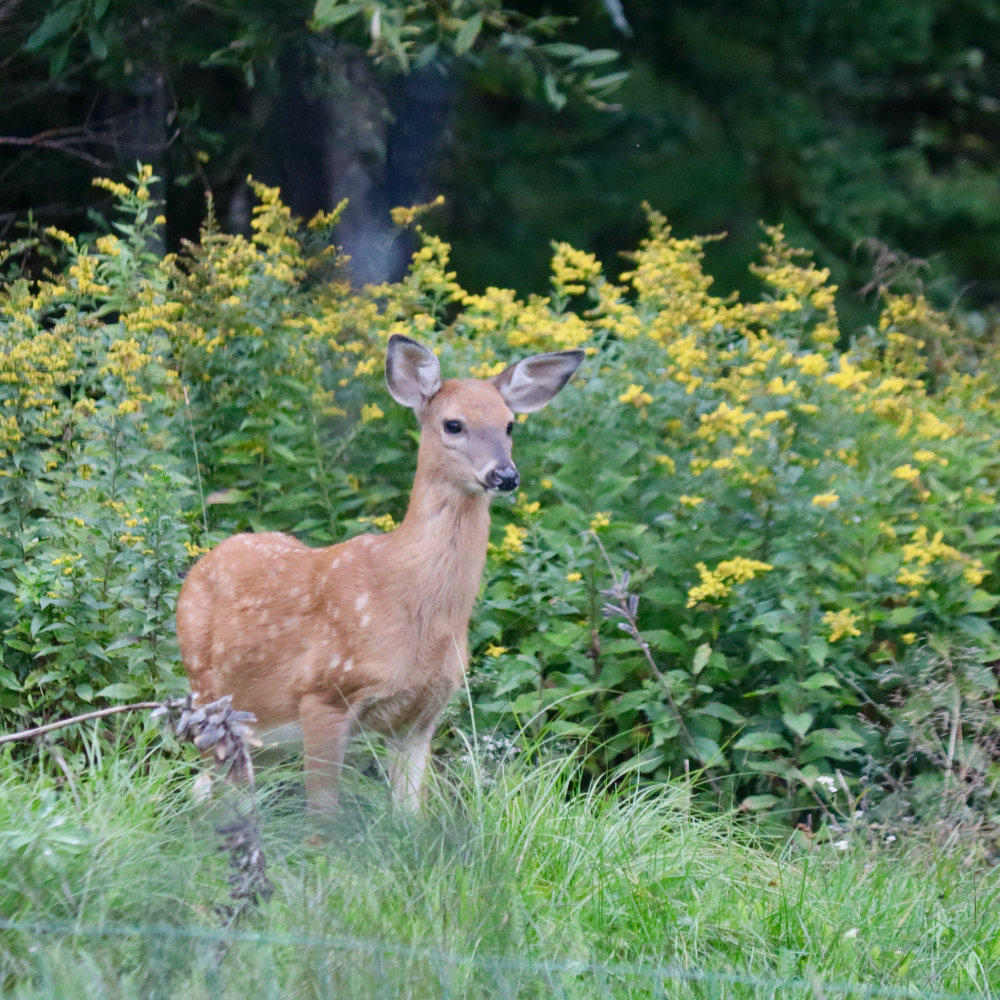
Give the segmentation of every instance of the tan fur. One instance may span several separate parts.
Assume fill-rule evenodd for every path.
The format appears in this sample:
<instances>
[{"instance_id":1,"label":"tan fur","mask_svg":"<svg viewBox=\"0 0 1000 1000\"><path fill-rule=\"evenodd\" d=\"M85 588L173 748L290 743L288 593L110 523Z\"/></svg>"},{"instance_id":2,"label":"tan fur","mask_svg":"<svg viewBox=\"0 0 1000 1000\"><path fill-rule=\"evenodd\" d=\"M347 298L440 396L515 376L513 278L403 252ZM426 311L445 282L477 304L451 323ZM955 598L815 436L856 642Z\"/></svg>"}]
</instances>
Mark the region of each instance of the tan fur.
<instances>
[{"instance_id":1,"label":"tan fur","mask_svg":"<svg viewBox=\"0 0 1000 1000\"><path fill-rule=\"evenodd\" d=\"M338 777L348 737L359 727L385 734L396 754L389 774L396 795L417 804L431 736L440 712L461 682L465 671L468 620L479 588L488 539L490 495L516 481L507 429L514 416L505 396L519 409L536 409L559 390L579 361L580 351L525 359L513 389L503 381L507 373L490 382L436 379L436 361L427 349L404 337L391 339L386 375L394 396L417 411L422 431L415 479L406 516L397 530L382 536L363 535L332 547L312 549L284 533L242 534L227 539L194 566L183 585L176 615L182 656L194 690L204 702L232 693L235 707L255 713L261 732L301 728L306 760L307 793L311 809L326 809L336 805ZM446 433L447 421L461 421L462 435ZM487 488L491 475L508 477L502 486ZM522 395L528 382L532 398Z\"/></svg>"}]
</instances>

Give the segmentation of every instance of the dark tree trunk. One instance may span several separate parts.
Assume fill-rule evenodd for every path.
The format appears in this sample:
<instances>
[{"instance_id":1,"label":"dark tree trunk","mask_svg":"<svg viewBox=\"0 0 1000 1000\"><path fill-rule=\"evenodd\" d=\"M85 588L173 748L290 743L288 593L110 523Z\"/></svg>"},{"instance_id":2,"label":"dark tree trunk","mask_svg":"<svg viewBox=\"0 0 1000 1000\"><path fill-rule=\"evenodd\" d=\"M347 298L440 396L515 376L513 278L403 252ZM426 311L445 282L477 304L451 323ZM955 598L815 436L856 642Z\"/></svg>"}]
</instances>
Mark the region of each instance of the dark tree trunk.
<instances>
[{"instance_id":1,"label":"dark tree trunk","mask_svg":"<svg viewBox=\"0 0 1000 1000\"><path fill-rule=\"evenodd\" d=\"M397 279L405 267L409 249L395 238L387 210L396 205L407 205L433 196L431 169L440 146L449 103L449 85L442 73L413 73L391 88L359 48L327 41L312 41L305 51L287 55L280 67L282 93L275 104L264 136L261 178L280 185L285 200L296 214L307 218L322 210L330 210L346 197L349 201L336 237L351 258L353 278L358 284Z\"/></svg>"}]
</instances>

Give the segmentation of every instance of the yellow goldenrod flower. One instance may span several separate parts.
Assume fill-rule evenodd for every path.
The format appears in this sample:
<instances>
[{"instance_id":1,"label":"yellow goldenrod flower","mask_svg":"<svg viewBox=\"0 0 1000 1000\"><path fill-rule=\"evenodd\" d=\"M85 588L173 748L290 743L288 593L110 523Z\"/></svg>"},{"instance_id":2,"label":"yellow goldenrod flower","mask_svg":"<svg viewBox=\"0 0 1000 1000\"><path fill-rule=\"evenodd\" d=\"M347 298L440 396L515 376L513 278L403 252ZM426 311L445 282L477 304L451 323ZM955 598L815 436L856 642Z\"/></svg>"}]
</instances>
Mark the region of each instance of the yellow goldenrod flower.
<instances>
[{"instance_id":1,"label":"yellow goldenrod flower","mask_svg":"<svg viewBox=\"0 0 1000 1000\"><path fill-rule=\"evenodd\" d=\"M539 501L528 501L526 493L520 492L515 505L515 511L522 516L529 517L536 515L540 510L541 505Z\"/></svg>"},{"instance_id":2,"label":"yellow goldenrod flower","mask_svg":"<svg viewBox=\"0 0 1000 1000\"><path fill-rule=\"evenodd\" d=\"M731 437L739 436L748 423L753 419L753 414L741 406L731 406L725 401L721 401L713 411L700 415L700 425L696 433L698 437L710 441L716 441L720 435L727 435Z\"/></svg>"},{"instance_id":3,"label":"yellow goldenrod flower","mask_svg":"<svg viewBox=\"0 0 1000 1000\"><path fill-rule=\"evenodd\" d=\"M582 578L582 574L578 572L571 572L566 575L565 579L571 583L580 581Z\"/></svg>"},{"instance_id":4,"label":"yellow goldenrod flower","mask_svg":"<svg viewBox=\"0 0 1000 1000\"><path fill-rule=\"evenodd\" d=\"M508 652L508 648L495 644L490 644L484 651L485 655L492 658L497 658Z\"/></svg>"},{"instance_id":5,"label":"yellow goldenrod flower","mask_svg":"<svg viewBox=\"0 0 1000 1000\"><path fill-rule=\"evenodd\" d=\"M928 573L925 569L915 570L904 567L897 572L896 581L905 587L910 588L909 594L914 597L919 596L919 589L925 586L928 581Z\"/></svg>"},{"instance_id":6,"label":"yellow goldenrod flower","mask_svg":"<svg viewBox=\"0 0 1000 1000\"><path fill-rule=\"evenodd\" d=\"M363 405L361 411L362 422L366 423L381 419L385 416L378 404L373 403Z\"/></svg>"},{"instance_id":7,"label":"yellow goldenrod flower","mask_svg":"<svg viewBox=\"0 0 1000 1000\"><path fill-rule=\"evenodd\" d=\"M743 583L752 580L759 574L773 570L773 565L764 562L744 557L737 557L733 559L720 562L717 566L715 572L725 578L737 583Z\"/></svg>"},{"instance_id":8,"label":"yellow goldenrod flower","mask_svg":"<svg viewBox=\"0 0 1000 1000\"><path fill-rule=\"evenodd\" d=\"M629 386L627 390L618 397L618 402L624 404L631 404L640 408L648 405L653 402L653 398L649 393L644 391L643 386L634 383Z\"/></svg>"},{"instance_id":9,"label":"yellow goldenrod flower","mask_svg":"<svg viewBox=\"0 0 1000 1000\"><path fill-rule=\"evenodd\" d=\"M895 478L911 483L920 477L920 470L909 464L904 464L893 469L891 475Z\"/></svg>"},{"instance_id":10,"label":"yellow goldenrod flower","mask_svg":"<svg viewBox=\"0 0 1000 1000\"><path fill-rule=\"evenodd\" d=\"M597 512L592 518L590 522L590 530L595 531L608 527L611 522L610 512Z\"/></svg>"},{"instance_id":11,"label":"yellow goldenrod flower","mask_svg":"<svg viewBox=\"0 0 1000 1000\"><path fill-rule=\"evenodd\" d=\"M838 493L830 493L816 494L811 500L811 504L822 509L826 509L837 503L840 499Z\"/></svg>"},{"instance_id":12,"label":"yellow goldenrod flower","mask_svg":"<svg viewBox=\"0 0 1000 1000\"><path fill-rule=\"evenodd\" d=\"M865 384L872 376L872 372L859 369L845 356L841 356L839 370L826 376L826 382L844 391L849 391L863 388Z\"/></svg>"},{"instance_id":13,"label":"yellow goldenrod flower","mask_svg":"<svg viewBox=\"0 0 1000 1000\"><path fill-rule=\"evenodd\" d=\"M562 242L553 244L554 254L552 262L553 286L557 294L571 296L584 294L589 286L595 283L601 276L602 268L595 255L577 250L567 243Z\"/></svg>"},{"instance_id":14,"label":"yellow goldenrod flower","mask_svg":"<svg viewBox=\"0 0 1000 1000\"><path fill-rule=\"evenodd\" d=\"M488 362L484 362L470 370L470 377L478 379L489 379L501 373L506 367L506 363L502 361L494 363Z\"/></svg>"},{"instance_id":15,"label":"yellow goldenrod flower","mask_svg":"<svg viewBox=\"0 0 1000 1000\"><path fill-rule=\"evenodd\" d=\"M858 618L850 609L842 609L838 611L828 611L823 614L823 621L830 630L829 639L831 643L836 642L845 636L852 637L859 637L861 633L857 626Z\"/></svg>"},{"instance_id":16,"label":"yellow goldenrod flower","mask_svg":"<svg viewBox=\"0 0 1000 1000\"><path fill-rule=\"evenodd\" d=\"M92 186L105 190L119 198L128 198L130 191L126 185L108 178L100 177L92 179Z\"/></svg>"},{"instance_id":17,"label":"yellow goldenrod flower","mask_svg":"<svg viewBox=\"0 0 1000 1000\"><path fill-rule=\"evenodd\" d=\"M778 376L771 379L765 387L765 392L771 395L796 395L798 392L798 384L795 380L786 381L782 376Z\"/></svg>"},{"instance_id":18,"label":"yellow goldenrod flower","mask_svg":"<svg viewBox=\"0 0 1000 1000\"><path fill-rule=\"evenodd\" d=\"M920 437L933 439L948 440L957 432L954 428L931 412L927 411L920 416L917 426L917 433Z\"/></svg>"},{"instance_id":19,"label":"yellow goldenrod flower","mask_svg":"<svg viewBox=\"0 0 1000 1000\"><path fill-rule=\"evenodd\" d=\"M76 244L75 237L65 231L54 226L49 226L43 231L46 235L71 248L75 248Z\"/></svg>"},{"instance_id":20,"label":"yellow goldenrod flower","mask_svg":"<svg viewBox=\"0 0 1000 1000\"><path fill-rule=\"evenodd\" d=\"M825 374L829 368L829 362L825 356L817 353L810 353L798 357L795 362L797 366L802 374L817 377Z\"/></svg>"},{"instance_id":21,"label":"yellow goldenrod flower","mask_svg":"<svg viewBox=\"0 0 1000 1000\"><path fill-rule=\"evenodd\" d=\"M506 555L512 555L523 551L524 547L524 540L527 536L528 532L528 528L515 524L509 523L504 526L504 537L500 547L501 552Z\"/></svg>"},{"instance_id":22,"label":"yellow goldenrod flower","mask_svg":"<svg viewBox=\"0 0 1000 1000\"><path fill-rule=\"evenodd\" d=\"M395 207L390 210L390 215L394 225L403 228L413 225L418 218L429 211L444 204L445 200L443 195L438 195L432 202L405 207Z\"/></svg>"},{"instance_id":23,"label":"yellow goldenrod flower","mask_svg":"<svg viewBox=\"0 0 1000 1000\"><path fill-rule=\"evenodd\" d=\"M695 564L701 580L700 584L688 589L686 607L690 608L703 601L708 601L714 598L723 598L729 594L730 589L721 578L707 568L706 564L700 563Z\"/></svg>"},{"instance_id":24,"label":"yellow goldenrod flower","mask_svg":"<svg viewBox=\"0 0 1000 1000\"><path fill-rule=\"evenodd\" d=\"M771 564L743 557L736 558L718 563L714 570L709 570L704 563L698 563L696 567L702 582L688 590L686 607L690 608L701 602L724 598L731 592L732 586L750 581L760 574L774 569Z\"/></svg>"}]
</instances>

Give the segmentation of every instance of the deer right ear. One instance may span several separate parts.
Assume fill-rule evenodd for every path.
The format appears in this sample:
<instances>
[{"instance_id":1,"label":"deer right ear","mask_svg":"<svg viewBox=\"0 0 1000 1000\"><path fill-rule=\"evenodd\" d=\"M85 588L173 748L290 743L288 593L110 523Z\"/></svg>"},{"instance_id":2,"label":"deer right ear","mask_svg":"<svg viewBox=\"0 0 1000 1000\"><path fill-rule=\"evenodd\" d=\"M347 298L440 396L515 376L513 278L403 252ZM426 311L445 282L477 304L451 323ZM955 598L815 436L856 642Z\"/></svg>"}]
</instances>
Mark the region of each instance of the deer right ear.
<instances>
[{"instance_id":1,"label":"deer right ear","mask_svg":"<svg viewBox=\"0 0 1000 1000\"><path fill-rule=\"evenodd\" d=\"M441 387L440 365L436 355L425 346L403 335L393 334L388 341L385 370L386 383L390 393L397 402L419 412Z\"/></svg>"},{"instance_id":2,"label":"deer right ear","mask_svg":"<svg viewBox=\"0 0 1000 1000\"><path fill-rule=\"evenodd\" d=\"M563 387L578 367L585 355L584 350L572 350L536 355L522 359L491 379L510 409L518 413L532 412L546 405Z\"/></svg>"}]
</instances>

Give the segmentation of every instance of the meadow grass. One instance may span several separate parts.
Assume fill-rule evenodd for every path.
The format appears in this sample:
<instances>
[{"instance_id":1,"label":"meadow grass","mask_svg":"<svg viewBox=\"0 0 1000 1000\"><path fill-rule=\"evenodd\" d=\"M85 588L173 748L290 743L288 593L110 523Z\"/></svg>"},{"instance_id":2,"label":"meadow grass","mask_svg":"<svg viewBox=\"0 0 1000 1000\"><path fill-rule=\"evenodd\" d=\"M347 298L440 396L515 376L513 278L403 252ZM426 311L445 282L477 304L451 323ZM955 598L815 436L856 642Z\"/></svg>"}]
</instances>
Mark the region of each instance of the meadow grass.
<instances>
[{"instance_id":1,"label":"meadow grass","mask_svg":"<svg viewBox=\"0 0 1000 1000\"><path fill-rule=\"evenodd\" d=\"M356 778L336 819L322 827L306 824L300 796L289 778L262 782L261 824L274 895L227 928L217 909L227 903L226 858L214 829L224 807L195 805L189 791L198 766L169 757L149 734L111 752L94 743L87 766L70 769L57 788L50 770L2 758L0 777L0 996L14 998L376 997L381 998L995 996L1000 985L1000 870L969 865L965 851L935 849L931 840L914 833L887 845L858 836L841 845L764 841L739 818L698 814L687 783L607 793L581 788L579 764L572 756L524 755L498 769L476 755L441 766L419 817L391 809L381 782Z\"/></svg>"}]
</instances>

